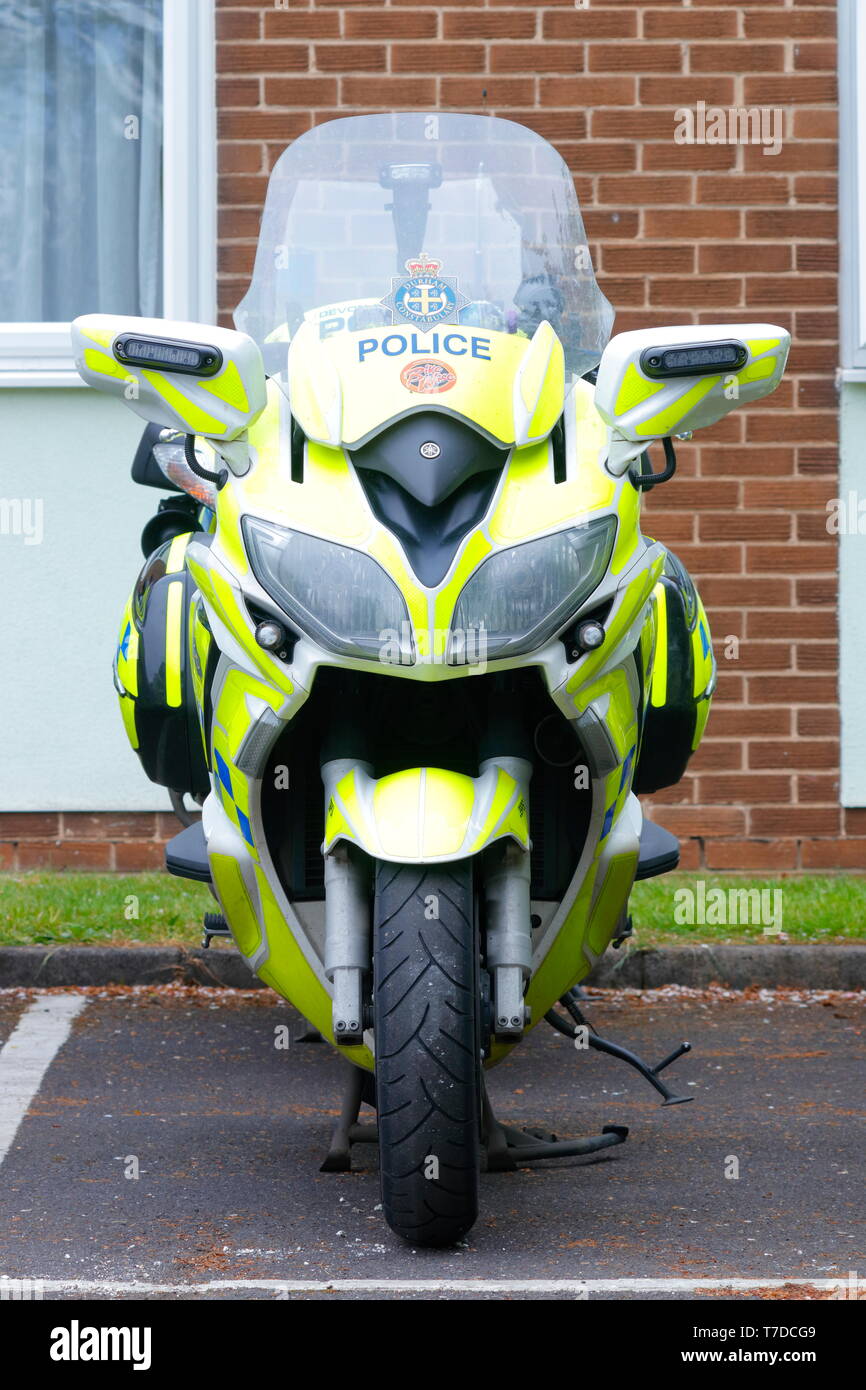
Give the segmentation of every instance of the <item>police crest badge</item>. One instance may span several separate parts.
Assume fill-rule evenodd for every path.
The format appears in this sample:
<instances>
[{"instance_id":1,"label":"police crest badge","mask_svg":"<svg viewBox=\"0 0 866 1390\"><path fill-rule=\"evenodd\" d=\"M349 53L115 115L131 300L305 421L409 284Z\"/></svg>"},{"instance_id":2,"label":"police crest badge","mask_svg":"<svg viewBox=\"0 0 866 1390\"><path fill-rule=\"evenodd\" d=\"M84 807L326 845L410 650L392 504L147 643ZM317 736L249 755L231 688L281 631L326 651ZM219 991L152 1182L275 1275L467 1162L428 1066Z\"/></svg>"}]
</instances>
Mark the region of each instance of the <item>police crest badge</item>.
<instances>
[{"instance_id":1,"label":"police crest badge","mask_svg":"<svg viewBox=\"0 0 866 1390\"><path fill-rule=\"evenodd\" d=\"M439 274L442 263L422 253L419 257L410 257L405 263L407 277L392 277L390 293L379 302L392 313L392 322L408 322L422 329L428 329L438 324L447 322L456 323L459 312L470 301L459 291L456 277L444 277Z\"/></svg>"}]
</instances>

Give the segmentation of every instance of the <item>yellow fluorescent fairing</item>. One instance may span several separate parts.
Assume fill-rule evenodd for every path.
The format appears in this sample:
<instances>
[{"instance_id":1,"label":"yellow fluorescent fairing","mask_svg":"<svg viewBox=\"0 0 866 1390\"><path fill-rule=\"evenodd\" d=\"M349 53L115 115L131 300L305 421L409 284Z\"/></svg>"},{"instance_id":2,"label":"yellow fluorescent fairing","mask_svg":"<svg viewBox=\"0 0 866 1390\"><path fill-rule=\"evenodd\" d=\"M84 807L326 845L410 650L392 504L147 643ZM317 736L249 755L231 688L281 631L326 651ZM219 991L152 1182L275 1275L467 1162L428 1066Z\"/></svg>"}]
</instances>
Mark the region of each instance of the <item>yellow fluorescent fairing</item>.
<instances>
[{"instance_id":1,"label":"yellow fluorescent fairing","mask_svg":"<svg viewBox=\"0 0 866 1390\"><path fill-rule=\"evenodd\" d=\"M292 480L289 458L290 411L284 394L270 381L267 408L248 435L254 465L246 475L232 479L218 496L219 523L214 555L225 558L226 569L242 577L250 574L239 522L244 513L364 551L377 561L399 588L408 608L418 664L437 663L445 675L450 669L442 665L455 607L465 583L491 553L579 523L586 518L617 510L622 518L613 558L615 574L632 560L640 543L637 525L639 502L631 485L611 478L604 468L608 431L595 409L591 385L579 380L571 389L566 411L569 466L565 482L555 482L551 439L513 448L487 519L463 538L450 569L439 586L430 590L418 581L397 538L374 517L344 448L313 442L306 444L302 482ZM535 379L517 374L511 385L534 400L540 377L535 419L547 391L561 413L561 389L550 378L555 345L539 330L532 341L501 334L508 350L535 372ZM358 335L341 335L329 344L330 352L349 352ZM248 631L244 638L250 655L262 666L262 657ZM227 613L234 605L222 594ZM194 576L201 583L198 564Z\"/></svg>"},{"instance_id":2,"label":"yellow fluorescent fairing","mask_svg":"<svg viewBox=\"0 0 866 1390\"><path fill-rule=\"evenodd\" d=\"M138 749L139 743L135 720L135 699L138 694L138 672L139 634L133 619L131 596L125 607L118 636L118 645L115 658L116 685L123 689L117 689L122 719L127 736L133 749Z\"/></svg>"},{"instance_id":3,"label":"yellow fluorescent fairing","mask_svg":"<svg viewBox=\"0 0 866 1390\"><path fill-rule=\"evenodd\" d=\"M290 1002L329 1042L333 1043L331 998L326 985L306 955L276 898L263 869L254 861L248 871L252 874L251 887L247 885L241 859L232 853L211 849L209 856L215 891L238 948L262 980ZM373 1057L366 1045L341 1048L347 1060L372 1071Z\"/></svg>"},{"instance_id":4,"label":"yellow fluorescent fairing","mask_svg":"<svg viewBox=\"0 0 866 1390\"><path fill-rule=\"evenodd\" d=\"M133 410L147 420L187 432L227 441L237 438L259 414L265 405L265 379L260 350L250 337L232 330L194 323L121 315L93 314L77 317L70 329L77 370L87 383L122 397ZM143 361L118 361L125 344L137 338L199 346L211 351L216 368L213 375L143 365Z\"/></svg>"},{"instance_id":5,"label":"yellow fluorescent fairing","mask_svg":"<svg viewBox=\"0 0 866 1390\"><path fill-rule=\"evenodd\" d=\"M619 436L634 443L709 426L740 405L755 401L775 390L784 371L791 340L786 330L772 324L742 323L725 325L691 325L628 332L615 336L606 348L598 372L595 399L600 415ZM667 349L710 348L733 341L745 354L741 368L706 374L683 374L661 378L652 376L652 356Z\"/></svg>"},{"instance_id":6,"label":"yellow fluorescent fairing","mask_svg":"<svg viewBox=\"0 0 866 1390\"><path fill-rule=\"evenodd\" d=\"M401 863L419 863L454 860L473 855L496 840L509 836L527 850L529 841L526 793L519 781L503 768L489 766L476 778L437 768L414 768L375 780L363 768L354 768L337 782L327 809L323 852L327 854L339 840L351 841L376 858Z\"/></svg>"},{"instance_id":7,"label":"yellow fluorescent fairing","mask_svg":"<svg viewBox=\"0 0 866 1390\"><path fill-rule=\"evenodd\" d=\"M309 438L332 445L356 446L414 407L431 408L462 416L500 443L521 445L547 436L562 412L565 386L563 350L550 324L541 323L531 340L521 335L461 326L446 326L425 332L400 325L320 339L315 323L304 323L293 338L289 351L288 374L291 409Z\"/></svg>"},{"instance_id":8,"label":"yellow fluorescent fairing","mask_svg":"<svg viewBox=\"0 0 866 1390\"><path fill-rule=\"evenodd\" d=\"M253 778L238 765L245 740L253 727L267 709L275 713L283 706L283 696L271 686L238 667L232 667L225 675L216 693L212 724L212 776L214 788L230 821L238 828L252 857L257 859L258 853L252 826Z\"/></svg>"}]
</instances>

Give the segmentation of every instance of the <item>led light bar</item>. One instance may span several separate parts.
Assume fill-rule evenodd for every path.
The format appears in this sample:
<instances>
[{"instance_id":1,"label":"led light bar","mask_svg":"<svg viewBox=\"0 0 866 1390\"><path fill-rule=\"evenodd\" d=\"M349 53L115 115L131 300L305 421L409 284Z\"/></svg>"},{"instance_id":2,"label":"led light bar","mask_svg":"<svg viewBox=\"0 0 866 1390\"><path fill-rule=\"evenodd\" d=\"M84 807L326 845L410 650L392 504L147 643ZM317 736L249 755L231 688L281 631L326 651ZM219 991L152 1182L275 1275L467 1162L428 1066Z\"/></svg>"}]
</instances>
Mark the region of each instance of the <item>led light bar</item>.
<instances>
[{"instance_id":1,"label":"led light bar","mask_svg":"<svg viewBox=\"0 0 866 1390\"><path fill-rule=\"evenodd\" d=\"M212 376L220 370L223 361L221 352L215 347L183 341L137 335L120 337L115 341L113 349L116 359L124 365L168 370L198 376Z\"/></svg>"},{"instance_id":2,"label":"led light bar","mask_svg":"<svg viewBox=\"0 0 866 1390\"><path fill-rule=\"evenodd\" d=\"M652 378L663 379L681 376L703 375L738 371L747 363L749 352L744 343L736 340L720 340L715 342L688 344L663 348L656 347L645 349L640 358L640 365L645 375Z\"/></svg>"}]
</instances>

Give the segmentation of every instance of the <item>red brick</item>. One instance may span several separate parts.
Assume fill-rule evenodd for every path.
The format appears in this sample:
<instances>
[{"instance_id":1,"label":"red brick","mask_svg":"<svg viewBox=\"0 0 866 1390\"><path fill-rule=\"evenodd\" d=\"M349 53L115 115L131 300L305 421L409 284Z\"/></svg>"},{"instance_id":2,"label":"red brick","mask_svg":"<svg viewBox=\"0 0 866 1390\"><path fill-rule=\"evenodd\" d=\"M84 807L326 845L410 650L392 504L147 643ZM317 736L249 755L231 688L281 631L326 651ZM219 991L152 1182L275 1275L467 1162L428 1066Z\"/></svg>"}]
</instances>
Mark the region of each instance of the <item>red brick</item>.
<instances>
[{"instance_id":1,"label":"red brick","mask_svg":"<svg viewBox=\"0 0 866 1390\"><path fill-rule=\"evenodd\" d=\"M702 205L712 204L737 206L786 203L790 196L790 182L785 176L777 176L778 172L774 166L771 170L767 170L761 175L748 175L738 172L700 176L697 181L696 202Z\"/></svg>"},{"instance_id":2,"label":"red brick","mask_svg":"<svg viewBox=\"0 0 866 1390\"><path fill-rule=\"evenodd\" d=\"M585 64L583 44L560 44L545 46L529 43L491 43L489 49L489 65L492 72L514 72L537 73L548 72L568 74L583 71ZM437 48L437 64L441 49ZM480 67L480 61L471 65Z\"/></svg>"},{"instance_id":3,"label":"red brick","mask_svg":"<svg viewBox=\"0 0 866 1390\"><path fill-rule=\"evenodd\" d=\"M710 10L650 9L646 11L643 21L643 32L646 39L673 38L681 40L731 38L736 37L738 32L738 16L735 5Z\"/></svg>"},{"instance_id":4,"label":"red brick","mask_svg":"<svg viewBox=\"0 0 866 1390\"><path fill-rule=\"evenodd\" d=\"M764 155L762 148L756 144L743 147L743 164L745 169L754 174L769 174L777 176L783 174L800 174L810 171L836 170L838 163L838 147L835 141L814 139L810 140L788 140L778 153L771 156Z\"/></svg>"},{"instance_id":5,"label":"red brick","mask_svg":"<svg viewBox=\"0 0 866 1390\"><path fill-rule=\"evenodd\" d=\"M790 238L806 240L834 240L837 233L837 218L833 212L817 212L792 209L747 210L746 217L746 238Z\"/></svg>"},{"instance_id":6,"label":"red brick","mask_svg":"<svg viewBox=\"0 0 866 1390\"><path fill-rule=\"evenodd\" d=\"M528 8L501 11L476 9L471 6L465 6L457 11L443 11L443 36L447 39L531 39L535 37L537 16Z\"/></svg>"},{"instance_id":7,"label":"red brick","mask_svg":"<svg viewBox=\"0 0 866 1390\"><path fill-rule=\"evenodd\" d=\"M749 8L745 10L745 36L747 40L771 37L788 38L830 38L835 34L836 16L828 10L787 10L781 11Z\"/></svg>"},{"instance_id":8,"label":"red brick","mask_svg":"<svg viewBox=\"0 0 866 1390\"><path fill-rule=\"evenodd\" d=\"M26 812L0 812L0 839L6 840L41 839L60 836L60 818L58 813Z\"/></svg>"},{"instance_id":9,"label":"red brick","mask_svg":"<svg viewBox=\"0 0 866 1390\"><path fill-rule=\"evenodd\" d=\"M371 44L356 44L352 45L342 43L331 45L315 45L315 61L317 69L323 72L334 72L342 74L348 70L361 72L368 71L384 71L387 66L387 53L384 46ZM423 45L419 45L417 51L424 51Z\"/></svg>"},{"instance_id":10,"label":"red brick","mask_svg":"<svg viewBox=\"0 0 866 1390\"><path fill-rule=\"evenodd\" d=\"M707 836L742 835L746 828L746 816L742 809L730 807L666 807L652 818L676 835Z\"/></svg>"},{"instance_id":11,"label":"red brick","mask_svg":"<svg viewBox=\"0 0 866 1390\"><path fill-rule=\"evenodd\" d=\"M780 704L787 700L796 704L803 703L831 703L836 699L837 690L835 678L820 676L791 675L782 677L768 676L757 676L749 678L749 700L759 704Z\"/></svg>"},{"instance_id":12,"label":"red brick","mask_svg":"<svg viewBox=\"0 0 866 1390\"><path fill-rule=\"evenodd\" d=\"M631 76L600 76L580 74L569 76L542 76L540 80L540 99L542 106L560 106L597 107L601 106L626 107L635 105L637 90L637 80Z\"/></svg>"},{"instance_id":13,"label":"red brick","mask_svg":"<svg viewBox=\"0 0 866 1390\"><path fill-rule=\"evenodd\" d=\"M273 43L257 44L222 44L217 46L217 72L242 73L279 73L289 71L306 71L309 66L310 50L306 44Z\"/></svg>"},{"instance_id":14,"label":"red brick","mask_svg":"<svg viewBox=\"0 0 866 1390\"><path fill-rule=\"evenodd\" d=\"M340 89L342 102L351 106L369 106L382 109L412 106L417 103L431 105L435 103L435 78L403 78L387 76L371 77L347 76L340 78Z\"/></svg>"},{"instance_id":15,"label":"red brick","mask_svg":"<svg viewBox=\"0 0 866 1390\"><path fill-rule=\"evenodd\" d=\"M792 741L770 739L764 742L749 743L747 756L749 769L760 770L788 768L792 770L811 769L824 771L838 768L839 751L838 743L832 740L800 739Z\"/></svg>"},{"instance_id":16,"label":"red brick","mask_svg":"<svg viewBox=\"0 0 866 1390\"><path fill-rule=\"evenodd\" d=\"M835 208L838 200L838 176L835 172L826 175L806 174L794 178L794 199L799 204L822 205Z\"/></svg>"},{"instance_id":17,"label":"red brick","mask_svg":"<svg viewBox=\"0 0 866 1390\"><path fill-rule=\"evenodd\" d=\"M624 238L633 239L638 235L639 223L639 216L636 212L600 211L584 209L584 221L589 239Z\"/></svg>"},{"instance_id":18,"label":"red brick","mask_svg":"<svg viewBox=\"0 0 866 1390\"><path fill-rule=\"evenodd\" d=\"M260 223L260 215L258 210L231 208L223 208L220 212L220 227L221 237L223 241L249 239L254 245L258 236Z\"/></svg>"},{"instance_id":19,"label":"red brick","mask_svg":"<svg viewBox=\"0 0 866 1390\"><path fill-rule=\"evenodd\" d=\"M835 577L825 579L813 578L805 580L798 580L795 587L796 603L803 605L813 605L819 607L835 608L838 598L838 581Z\"/></svg>"},{"instance_id":20,"label":"red brick","mask_svg":"<svg viewBox=\"0 0 866 1390\"><path fill-rule=\"evenodd\" d=\"M748 107L755 106L787 106L793 103L817 105L823 102L832 103L837 100L837 86L834 74L786 74L782 76L762 76L746 77L744 81L744 105Z\"/></svg>"},{"instance_id":21,"label":"red brick","mask_svg":"<svg viewBox=\"0 0 866 1390\"><path fill-rule=\"evenodd\" d=\"M115 871L125 873L132 873L155 870L164 868L165 857L164 845L155 841L134 841L130 843L118 843L115 847Z\"/></svg>"},{"instance_id":22,"label":"red brick","mask_svg":"<svg viewBox=\"0 0 866 1390\"><path fill-rule=\"evenodd\" d=\"M444 76L440 78L442 104L448 107L483 106L482 92L486 91L489 105L495 107L534 107L536 103L536 83L535 79L491 77L480 75L471 77L454 77ZM565 105L565 102L550 101L542 104L549 105Z\"/></svg>"},{"instance_id":23,"label":"red brick","mask_svg":"<svg viewBox=\"0 0 866 1390\"><path fill-rule=\"evenodd\" d=\"M830 775L816 776L803 775L796 778L796 792L794 798L795 804L820 804L824 805L837 803L839 798L839 777Z\"/></svg>"},{"instance_id":24,"label":"red brick","mask_svg":"<svg viewBox=\"0 0 866 1390\"><path fill-rule=\"evenodd\" d=\"M748 572L757 574L770 573L789 573L792 566L799 572L808 572L836 570L836 557L834 549L830 546L800 545L748 546L746 558L746 568Z\"/></svg>"},{"instance_id":25,"label":"red brick","mask_svg":"<svg viewBox=\"0 0 866 1390\"><path fill-rule=\"evenodd\" d=\"M811 807L753 806L749 813L749 833L758 836L768 835L772 836L833 835L838 834L840 821L840 809L836 807Z\"/></svg>"},{"instance_id":26,"label":"red brick","mask_svg":"<svg viewBox=\"0 0 866 1390\"><path fill-rule=\"evenodd\" d=\"M798 669L805 672L830 672L838 669L839 649L837 642L812 642L798 644L796 648L796 659Z\"/></svg>"},{"instance_id":27,"label":"red brick","mask_svg":"<svg viewBox=\"0 0 866 1390\"><path fill-rule=\"evenodd\" d=\"M113 812L63 812L61 832L63 837L76 839L95 838L104 840L127 839L148 839L154 836L156 829L156 819L154 813L146 812L117 813Z\"/></svg>"},{"instance_id":28,"label":"red brick","mask_svg":"<svg viewBox=\"0 0 866 1390\"><path fill-rule=\"evenodd\" d=\"M261 33L261 15L253 10L227 10L223 7L219 7L216 14L215 27L217 43L229 40L257 40Z\"/></svg>"},{"instance_id":29,"label":"red brick","mask_svg":"<svg viewBox=\"0 0 866 1390\"><path fill-rule=\"evenodd\" d=\"M264 152L262 144L254 143L224 142L218 145L217 164L220 173L257 173L262 171L264 167L263 160Z\"/></svg>"},{"instance_id":30,"label":"red brick","mask_svg":"<svg viewBox=\"0 0 866 1390\"><path fill-rule=\"evenodd\" d=\"M819 312L800 312L795 315L796 332L797 338L823 339L835 342L838 337L838 315L835 308Z\"/></svg>"},{"instance_id":31,"label":"red brick","mask_svg":"<svg viewBox=\"0 0 866 1390\"><path fill-rule=\"evenodd\" d=\"M769 44L717 43L691 43L689 47L689 63L691 73L739 74L744 71L763 72L782 72L785 66L785 49L782 43Z\"/></svg>"},{"instance_id":32,"label":"red brick","mask_svg":"<svg viewBox=\"0 0 866 1390\"><path fill-rule=\"evenodd\" d=\"M773 577L764 579L759 587L751 576L737 577L709 577L702 582L701 593L706 605L740 605L746 608L753 606L782 608L790 606L792 599L792 588L790 579Z\"/></svg>"},{"instance_id":33,"label":"red brick","mask_svg":"<svg viewBox=\"0 0 866 1390\"><path fill-rule=\"evenodd\" d=\"M255 205L259 207L263 204L268 180L263 176L231 174L218 178L218 197L221 205L239 204L246 205Z\"/></svg>"},{"instance_id":34,"label":"red brick","mask_svg":"<svg viewBox=\"0 0 866 1390\"><path fill-rule=\"evenodd\" d=\"M218 253L218 268L220 272L236 273L251 276L255 258L255 243L243 244L228 243L221 246Z\"/></svg>"},{"instance_id":35,"label":"red brick","mask_svg":"<svg viewBox=\"0 0 866 1390\"><path fill-rule=\"evenodd\" d=\"M625 71L638 74L660 72L681 72L683 64L681 45L668 43L633 43L627 41L619 43L592 42L587 45L589 70L596 72L610 72Z\"/></svg>"},{"instance_id":36,"label":"red brick","mask_svg":"<svg viewBox=\"0 0 866 1390\"><path fill-rule=\"evenodd\" d=\"M816 708L798 710L796 720L796 731L799 736L806 738L819 738L827 735L837 737L839 728L839 711L836 707Z\"/></svg>"},{"instance_id":37,"label":"red brick","mask_svg":"<svg viewBox=\"0 0 866 1390\"><path fill-rule=\"evenodd\" d=\"M705 804L753 803L757 798L762 802L779 802L788 803L791 799L792 781L790 775L765 776L758 779L748 773L742 774L717 773L702 775L699 780L699 800Z\"/></svg>"},{"instance_id":38,"label":"red brick","mask_svg":"<svg viewBox=\"0 0 866 1390\"><path fill-rule=\"evenodd\" d=\"M532 120L533 128L546 139L551 141L584 139L586 135L586 116L584 112L568 109L559 111L541 111L533 113Z\"/></svg>"},{"instance_id":39,"label":"red brick","mask_svg":"<svg viewBox=\"0 0 866 1390\"><path fill-rule=\"evenodd\" d=\"M681 871L690 871L702 867L701 843L699 839L686 839L680 839L680 854L679 867Z\"/></svg>"},{"instance_id":40,"label":"red brick","mask_svg":"<svg viewBox=\"0 0 866 1390\"><path fill-rule=\"evenodd\" d=\"M349 39L404 39L423 44L424 40L436 38L438 31L438 17L435 9L413 8L411 12L380 9L359 9L348 10L344 16L344 38ZM475 37L468 25L461 34L450 32L447 26L449 19L453 21L455 16L446 16L445 37ZM350 69L356 64L350 55L343 68ZM471 16L467 13L464 18L471 21Z\"/></svg>"},{"instance_id":41,"label":"red brick","mask_svg":"<svg viewBox=\"0 0 866 1390\"><path fill-rule=\"evenodd\" d=\"M715 739L711 737L705 737L690 763L690 770L694 772L717 771L742 771L745 746L741 741ZM712 713L710 726L712 730Z\"/></svg>"},{"instance_id":42,"label":"red brick","mask_svg":"<svg viewBox=\"0 0 866 1390\"><path fill-rule=\"evenodd\" d=\"M300 107L309 108L313 106L336 105L338 98L337 78L318 75L311 77L293 75L286 77L268 77L264 79L264 104L268 107Z\"/></svg>"},{"instance_id":43,"label":"red brick","mask_svg":"<svg viewBox=\"0 0 866 1390\"><path fill-rule=\"evenodd\" d=\"M691 275L695 267L695 248L689 245L672 243L664 244L651 244L643 243L635 246L610 246L603 249L602 265L605 273L655 273Z\"/></svg>"},{"instance_id":44,"label":"red brick","mask_svg":"<svg viewBox=\"0 0 866 1390\"><path fill-rule=\"evenodd\" d=\"M545 12L543 16L543 38L552 40L584 38L596 41L604 39L633 38L637 36L637 14L621 6L618 10L605 12L595 8L574 8L570 11L566 9Z\"/></svg>"},{"instance_id":45,"label":"red brick","mask_svg":"<svg viewBox=\"0 0 866 1390\"><path fill-rule=\"evenodd\" d=\"M797 844L791 840L718 840L708 839L705 846L706 865L709 870L762 873L797 868Z\"/></svg>"},{"instance_id":46,"label":"red brick","mask_svg":"<svg viewBox=\"0 0 866 1390\"><path fill-rule=\"evenodd\" d=\"M824 140L835 140L838 135L838 115L836 111L824 108L807 108L794 111L794 135L797 142Z\"/></svg>"},{"instance_id":47,"label":"red brick","mask_svg":"<svg viewBox=\"0 0 866 1390\"><path fill-rule=\"evenodd\" d=\"M650 285L650 303L668 308L688 308L698 306L729 307L739 305L743 302L743 283L740 279L703 276L695 280L654 278Z\"/></svg>"},{"instance_id":48,"label":"red brick","mask_svg":"<svg viewBox=\"0 0 866 1390\"><path fill-rule=\"evenodd\" d=\"M67 869L93 871L108 871L112 866L112 847L109 843L91 840L78 841L70 840L43 842L34 840L18 844L18 866L21 871L37 868L60 870Z\"/></svg>"},{"instance_id":49,"label":"red brick","mask_svg":"<svg viewBox=\"0 0 866 1390\"><path fill-rule=\"evenodd\" d=\"M219 111L234 107L254 107L259 104L261 87L261 80L257 76L246 78L220 77L217 81L217 107Z\"/></svg>"},{"instance_id":50,"label":"red brick","mask_svg":"<svg viewBox=\"0 0 866 1390\"><path fill-rule=\"evenodd\" d=\"M866 871L866 839L843 840L833 839L804 839L801 846L802 866L804 870L815 870L838 869L858 871Z\"/></svg>"},{"instance_id":51,"label":"red brick","mask_svg":"<svg viewBox=\"0 0 866 1390\"><path fill-rule=\"evenodd\" d=\"M685 169L692 173L702 170L722 170L735 169L737 162L737 150L734 146L712 145L705 146L678 144L668 138L663 144L647 143L642 147L642 166L644 170Z\"/></svg>"},{"instance_id":52,"label":"red brick","mask_svg":"<svg viewBox=\"0 0 866 1390\"><path fill-rule=\"evenodd\" d=\"M714 706L710 715L712 731L716 736L751 738L763 738L771 736L785 737L790 735L792 728L792 711L787 707L778 707L760 708L755 706L739 709L720 709Z\"/></svg>"},{"instance_id":53,"label":"red brick","mask_svg":"<svg viewBox=\"0 0 866 1390\"><path fill-rule=\"evenodd\" d=\"M731 209L699 209L688 208L675 210L651 210L647 212L645 220L646 235L653 238L668 238L678 235L693 241L703 238L729 241L739 236L742 224L742 212Z\"/></svg>"},{"instance_id":54,"label":"red brick","mask_svg":"<svg viewBox=\"0 0 866 1390\"><path fill-rule=\"evenodd\" d=\"M673 85L669 76L646 76L639 79L639 93L641 106L661 106L669 109L673 112L689 106L696 107L699 100L711 105L731 106L735 101L735 83L733 77L679 77Z\"/></svg>"},{"instance_id":55,"label":"red brick","mask_svg":"<svg viewBox=\"0 0 866 1390\"><path fill-rule=\"evenodd\" d=\"M218 135L221 140L255 141L280 140L287 145L310 127L309 112L263 111L230 110L220 114L218 118Z\"/></svg>"}]
</instances>

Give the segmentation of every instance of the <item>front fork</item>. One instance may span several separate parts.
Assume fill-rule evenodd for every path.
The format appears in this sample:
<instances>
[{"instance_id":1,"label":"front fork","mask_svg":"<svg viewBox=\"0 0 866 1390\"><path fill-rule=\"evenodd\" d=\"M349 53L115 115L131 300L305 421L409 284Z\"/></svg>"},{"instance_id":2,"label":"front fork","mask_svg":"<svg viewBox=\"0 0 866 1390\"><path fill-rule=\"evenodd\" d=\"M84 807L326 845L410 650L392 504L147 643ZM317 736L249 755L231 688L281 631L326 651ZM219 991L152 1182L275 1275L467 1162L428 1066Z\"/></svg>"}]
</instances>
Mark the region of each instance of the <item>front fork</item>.
<instances>
[{"instance_id":1,"label":"front fork","mask_svg":"<svg viewBox=\"0 0 866 1390\"><path fill-rule=\"evenodd\" d=\"M524 849L513 840L497 841L481 858L485 912L484 919L487 967L491 975L493 1014L493 1034L498 1041L513 1042L519 1039L530 1020L524 996L531 972L532 951L531 936L531 848ZM482 770L491 765L501 767L528 789L533 766L526 758L504 757L483 762Z\"/></svg>"},{"instance_id":2,"label":"front fork","mask_svg":"<svg viewBox=\"0 0 866 1390\"><path fill-rule=\"evenodd\" d=\"M531 972L530 850L509 839L493 843L477 858L482 878L486 965L491 977L493 1030L496 1040L513 1043L519 1039L530 1020L524 997ZM361 1045L365 1028L373 1021L366 1016L364 986L371 968L372 951L371 926L370 859L344 842L336 845L325 857L325 936L324 969L333 991L333 1032L337 1045ZM349 759L333 759L322 765L326 810L335 786L350 769L359 765L369 772L369 766ZM527 760L515 757L490 758L481 763L481 773L492 767L501 767L527 788L533 767Z\"/></svg>"}]
</instances>

